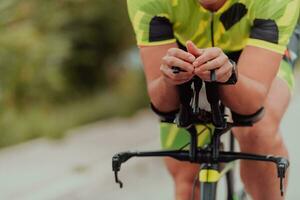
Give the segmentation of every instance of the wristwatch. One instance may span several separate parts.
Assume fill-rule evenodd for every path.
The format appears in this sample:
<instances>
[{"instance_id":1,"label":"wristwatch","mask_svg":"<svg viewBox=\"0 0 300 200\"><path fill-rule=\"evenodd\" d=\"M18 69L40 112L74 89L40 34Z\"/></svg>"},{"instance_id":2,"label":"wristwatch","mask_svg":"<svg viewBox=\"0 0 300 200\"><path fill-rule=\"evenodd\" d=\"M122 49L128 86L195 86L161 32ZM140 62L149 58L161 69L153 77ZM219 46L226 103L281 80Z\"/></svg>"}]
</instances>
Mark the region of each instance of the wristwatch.
<instances>
[{"instance_id":1,"label":"wristwatch","mask_svg":"<svg viewBox=\"0 0 300 200\"><path fill-rule=\"evenodd\" d=\"M232 84L230 85L236 84L236 83L238 80L238 71L237 66L235 62L236 61L234 61L230 59L229 60L229 61L232 65L233 66L232 69L232 73L230 77L226 82L222 83L223 84L228 85Z\"/></svg>"}]
</instances>

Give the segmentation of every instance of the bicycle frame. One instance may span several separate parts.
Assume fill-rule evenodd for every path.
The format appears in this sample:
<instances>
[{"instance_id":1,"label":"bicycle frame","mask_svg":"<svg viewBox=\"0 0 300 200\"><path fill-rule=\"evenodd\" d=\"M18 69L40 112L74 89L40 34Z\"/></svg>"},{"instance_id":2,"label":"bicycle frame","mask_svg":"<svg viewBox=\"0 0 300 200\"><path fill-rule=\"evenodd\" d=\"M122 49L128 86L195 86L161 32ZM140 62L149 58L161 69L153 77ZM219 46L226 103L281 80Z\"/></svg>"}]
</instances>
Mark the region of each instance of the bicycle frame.
<instances>
[{"instance_id":1,"label":"bicycle frame","mask_svg":"<svg viewBox=\"0 0 300 200\"><path fill-rule=\"evenodd\" d=\"M216 187L219 180L223 175L230 171L231 167L224 167L225 171L219 171L219 163L230 163L237 160L251 160L268 162L276 164L279 178L280 178L280 185L281 195L283 195L284 190L283 185L283 181L290 162L285 158L268 155L258 155L233 151L233 146L231 146L231 151L222 151L220 146L221 142L220 139L223 134L230 131L232 127L243 126L251 126L254 122L246 118L240 121L229 122L223 110L219 100L217 84L215 83L205 83L208 102L211 104L211 115L209 115L198 108L198 98L199 92L202 86L202 81L196 78L190 82L179 86L179 94L181 103L179 112L175 121L179 127L184 128L190 133L190 145L188 150L152 151L154 152L125 152L116 154L112 159L112 165L115 176L115 180L120 186L122 188L123 184L118 177L118 173L121 168L121 164L133 157L170 157L182 161L188 161L192 163L196 163L201 164L201 170L199 175L201 194L201 200L215 200L216 196ZM209 144L204 147L198 147L198 138L196 126L198 124L207 124L212 122L215 127L214 132L211 137ZM233 200L233 188L229 188L228 199ZM192 83L194 87L190 87Z\"/></svg>"}]
</instances>

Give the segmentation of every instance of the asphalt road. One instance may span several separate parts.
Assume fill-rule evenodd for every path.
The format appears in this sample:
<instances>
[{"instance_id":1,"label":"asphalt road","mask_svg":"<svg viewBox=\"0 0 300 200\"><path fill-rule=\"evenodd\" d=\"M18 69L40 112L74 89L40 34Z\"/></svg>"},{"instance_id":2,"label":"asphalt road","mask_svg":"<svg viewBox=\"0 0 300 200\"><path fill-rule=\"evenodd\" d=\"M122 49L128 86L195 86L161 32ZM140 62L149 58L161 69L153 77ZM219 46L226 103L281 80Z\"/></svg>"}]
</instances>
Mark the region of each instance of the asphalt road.
<instances>
[{"instance_id":1,"label":"asphalt road","mask_svg":"<svg viewBox=\"0 0 300 200\"><path fill-rule=\"evenodd\" d=\"M128 119L117 119L95 123L73 130L65 139L57 141L51 141L44 139L40 139L4 149L0 151L0 200L115 200L119 199L128 200L151 200L155 199L162 200L173 200L173 183L165 168L161 159L134 159L123 165L120 177L124 182L124 187L121 191L115 183L111 167L111 158L114 153L129 150L148 150L159 149L158 125L155 117L147 111L142 111L132 118ZM298 84L291 104L282 124L283 135L289 148L291 159L291 173L287 200L300 200L300 190L298 189L300 170L299 126L300 110L300 85ZM220 187L219 199L225 199L224 187Z\"/></svg>"}]
</instances>

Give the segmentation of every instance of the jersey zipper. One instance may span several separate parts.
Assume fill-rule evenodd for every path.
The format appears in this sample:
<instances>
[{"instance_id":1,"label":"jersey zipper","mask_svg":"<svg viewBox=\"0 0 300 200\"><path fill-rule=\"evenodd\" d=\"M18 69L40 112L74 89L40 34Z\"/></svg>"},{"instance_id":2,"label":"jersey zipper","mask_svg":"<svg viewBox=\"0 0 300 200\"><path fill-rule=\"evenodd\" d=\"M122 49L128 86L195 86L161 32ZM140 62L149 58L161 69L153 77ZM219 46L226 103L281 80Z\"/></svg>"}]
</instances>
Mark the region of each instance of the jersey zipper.
<instances>
[{"instance_id":1,"label":"jersey zipper","mask_svg":"<svg viewBox=\"0 0 300 200\"><path fill-rule=\"evenodd\" d=\"M215 46L214 35L214 12L211 12L211 42L213 48Z\"/></svg>"},{"instance_id":2,"label":"jersey zipper","mask_svg":"<svg viewBox=\"0 0 300 200\"><path fill-rule=\"evenodd\" d=\"M214 35L214 12L211 12L211 42L213 48L215 46ZM211 79L212 81L216 81L216 75L215 70L211 70Z\"/></svg>"}]
</instances>

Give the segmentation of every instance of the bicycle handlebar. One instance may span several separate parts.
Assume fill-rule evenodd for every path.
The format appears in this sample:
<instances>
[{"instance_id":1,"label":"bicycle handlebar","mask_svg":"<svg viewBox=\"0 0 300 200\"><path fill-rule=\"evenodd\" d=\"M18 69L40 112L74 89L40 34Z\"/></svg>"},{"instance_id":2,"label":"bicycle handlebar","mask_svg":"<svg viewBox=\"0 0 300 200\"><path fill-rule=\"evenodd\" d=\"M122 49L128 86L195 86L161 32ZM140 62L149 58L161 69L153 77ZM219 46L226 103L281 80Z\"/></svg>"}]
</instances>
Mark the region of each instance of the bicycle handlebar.
<instances>
[{"instance_id":1,"label":"bicycle handlebar","mask_svg":"<svg viewBox=\"0 0 300 200\"><path fill-rule=\"evenodd\" d=\"M182 161L188 161L192 163L226 163L231 162L237 160L252 160L266 162L271 162L276 164L277 168L278 178L280 178L280 186L281 196L284 192L283 181L285 177L287 170L289 166L289 162L286 158L269 155L265 156L264 155L260 155L245 153L230 152L220 151L217 159L216 160L213 158L213 154L212 150L198 149L196 156L196 160L191 160L190 152L185 150L163 151L141 152L127 152L119 153L113 156L112 163L113 170L115 174L115 180L120 186L122 189L123 185L118 176L118 173L121 169L121 165L133 157L171 157L177 160Z\"/></svg>"}]
</instances>

